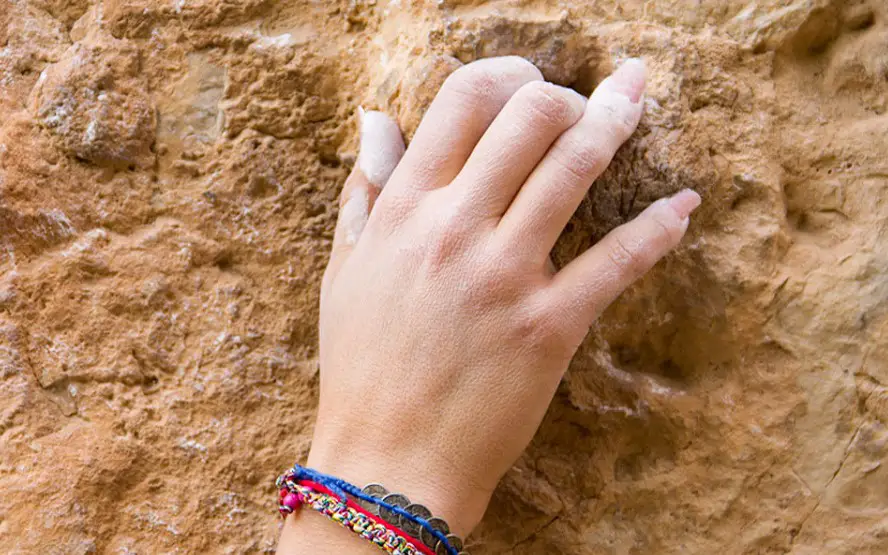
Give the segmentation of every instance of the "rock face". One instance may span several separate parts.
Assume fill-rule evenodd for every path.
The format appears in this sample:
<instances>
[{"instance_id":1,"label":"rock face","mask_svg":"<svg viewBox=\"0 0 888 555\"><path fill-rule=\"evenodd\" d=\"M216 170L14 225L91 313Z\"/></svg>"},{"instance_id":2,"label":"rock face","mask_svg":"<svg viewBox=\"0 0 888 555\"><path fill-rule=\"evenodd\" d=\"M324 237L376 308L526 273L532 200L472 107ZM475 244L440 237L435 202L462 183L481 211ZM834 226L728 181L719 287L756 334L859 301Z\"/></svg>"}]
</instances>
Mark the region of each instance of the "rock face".
<instances>
[{"instance_id":1,"label":"rock face","mask_svg":"<svg viewBox=\"0 0 888 555\"><path fill-rule=\"evenodd\" d=\"M110 39L95 45L77 43L69 48L58 63L50 65L42 74L33 92L32 111L36 122L56 136L63 151L85 162L98 165L150 167L155 161L150 149L155 139L155 111L148 97L147 83L141 76L139 55L136 46L127 43Z\"/></svg>"},{"instance_id":2,"label":"rock face","mask_svg":"<svg viewBox=\"0 0 888 555\"><path fill-rule=\"evenodd\" d=\"M625 57L643 56L652 74L642 127L590 193L553 254L560 265L663 195L690 185L705 197L683 246L609 309L578 354L534 443L505 479L472 543L472 553L675 554L879 554L888 552L888 143L888 6L882 0L679 0L574 2L551 0L456 1L12 0L0 4L0 454L0 544L4 553L273 553L278 528L272 479L307 452L315 407L318 285L332 236L338 190L355 157L357 106L394 113L409 138L441 82L459 65L484 56L519 54L534 60L549 78L587 93Z\"/></svg>"}]
</instances>

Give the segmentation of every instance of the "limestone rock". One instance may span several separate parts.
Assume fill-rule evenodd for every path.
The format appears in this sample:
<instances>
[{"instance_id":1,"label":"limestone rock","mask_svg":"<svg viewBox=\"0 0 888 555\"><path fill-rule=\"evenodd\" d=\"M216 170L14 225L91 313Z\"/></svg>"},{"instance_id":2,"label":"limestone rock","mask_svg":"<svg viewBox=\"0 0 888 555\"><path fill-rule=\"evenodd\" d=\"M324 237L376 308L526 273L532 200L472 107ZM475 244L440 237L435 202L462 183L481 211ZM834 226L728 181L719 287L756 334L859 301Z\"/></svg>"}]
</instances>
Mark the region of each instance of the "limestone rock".
<instances>
[{"instance_id":1,"label":"limestone rock","mask_svg":"<svg viewBox=\"0 0 888 555\"><path fill-rule=\"evenodd\" d=\"M90 4L90 0L33 0L30 4L35 7L44 11L60 22L61 24L70 29L76 21L88 11Z\"/></svg>"},{"instance_id":2,"label":"limestone rock","mask_svg":"<svg viewBox=\"0 0 888 555\"><path fill-rule=\"evenodd\" d=\"M316 400L318 287L330 248L340 187L355 159L357 107L385 110L397 118L410 139L443 80L459 66L485 56L517 54L532 58L549 78L587 93L628 56L642 56L651 70L641 127L590 191L552 255L560 267L663 195L691 186L705 198L681 247L605 311L576 356L533 443L503 481L469 549L476 554L884 554L888 549L885 469L888 464L888 361L883 353L888 326L888 167L884 147L888 129L888 6L881 0L698 0L562 2L551 0L472 0L277 2L266 0L22 0L0 3L0 454L0 544L4 553L272 553L279 533L272 479L308 451Z\"/></svg>"},{"instance_id":3,"label":"limestone rock","mask_svg":"<svg viewBox=\"0 0 888 555\"><path fill-rule=\"evenodd\" d=\"M0 45L5 47L8 41L8 30L9 10L8 5L0 10Z\"/></svg>"},{"instance_id":4,"label":"limestone rock","mask_svg":"<svg viewBox=\"0 0 888 555\"><path fill-rule=\"evenodd\" d=\"M564 14L560 17L552 19L530 18L526 20L496 14L479 17L469 18L446 18L444 24L429 36L431 47L447 51L464 63L485 57L512 55L522 56L531 61L541 70L546 79L561 85L574 85L580 88L589 88L590 73L597 69L602 57L595 35Z\"/></svg>"},{"instance_id":5,"label":"limestone rock","mask_svg":"<svg viewBox=\"0 0 888 555\"><path fill-rule=\"evenodd\" d=\"M381 104L390 103L396 96L401 96L400 108L398 114L398 121L404 135L409 138L413 136L422 119L423 115L434 99L437 92L450 74L463 64L453 56L434 55L427 58L419 58L407 69L402 78L398 80L396 94L390 94L379 99ZM400 77L397 73L392 77Z\"/></svg>"},{"instance_id":6,"label":"limestone rock","mask_svg":"<svg viewBox=\"0 0 888 555\"><path fill-rule=\"evenodd\" d=\"M147 38L159 26L175 21L187 23L189 27L204 28L237 24L248 21L265 12L271 3L269 0L108 0L103 3L103 13L108 28L117 38Z\"/></svg>"},{"instance_id":7,"label":"limestone rock","mask_svg":"<svg viewBox=\"0 0 888 555\"><path fill-rule=\"evenodd\" d=\"M70 47L61 60L45 69L33 92L32 107L35 118L57 137L63 149L70 155L97 165L149 167L153 162L151 148L155 139L156 115L140 68L141 64L138 49L132 44L111 39L94 44L76 44Z\"/></svg>"}]
</instances>

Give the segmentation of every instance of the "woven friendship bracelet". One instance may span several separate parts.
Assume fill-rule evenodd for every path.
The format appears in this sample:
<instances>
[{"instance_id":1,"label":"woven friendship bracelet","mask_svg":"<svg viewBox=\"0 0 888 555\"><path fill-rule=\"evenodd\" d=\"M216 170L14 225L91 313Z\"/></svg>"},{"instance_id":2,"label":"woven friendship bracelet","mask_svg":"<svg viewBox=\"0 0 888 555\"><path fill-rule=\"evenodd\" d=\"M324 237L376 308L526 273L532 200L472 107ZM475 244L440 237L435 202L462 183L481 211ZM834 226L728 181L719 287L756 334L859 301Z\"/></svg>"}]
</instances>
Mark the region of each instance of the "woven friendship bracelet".
<instances>
[{"instance_id":1,"label":"woven friendship bracelet","mask_svg":"<svg viewBox=\"0 0 888 555\"><path fill-rule=\"evenodd\" d=\"M294 493L285 488L282 491L280 508L283 515L292 511L297 505L304 505L322 514L392 555L435 555L433 552L414 539L400 535L395 531L362 512L357 508L344 503L332 494L321 491L317 491L306 485L297 484L293 485Z\"/></svg>"},{"instance_id":2,"label":"woven friendship bracelet","mask_svg":"<svg viewBox=\"0 0 888 555\"><path fill-rule=\"evenodd\" d=\"M449 527L443 519L433 517L430 511L422 505L413 504L403 495L390 493L383 487L377 484L370 484L362 489L341 479L299 465L295 466L276 480L281 493L280 500L280 512L285 516L301 504L306 504L349 528L348 524L343 524L344 515L338 520L323 510L311 505L304 493L306 489L334 497L333 501L337 504L339 513L346 509L350 509L404 538L420 553L431 553L435 555L469 555L463 550L463 543L459 537L450 534Z\"/></svg>"}]
</instances>

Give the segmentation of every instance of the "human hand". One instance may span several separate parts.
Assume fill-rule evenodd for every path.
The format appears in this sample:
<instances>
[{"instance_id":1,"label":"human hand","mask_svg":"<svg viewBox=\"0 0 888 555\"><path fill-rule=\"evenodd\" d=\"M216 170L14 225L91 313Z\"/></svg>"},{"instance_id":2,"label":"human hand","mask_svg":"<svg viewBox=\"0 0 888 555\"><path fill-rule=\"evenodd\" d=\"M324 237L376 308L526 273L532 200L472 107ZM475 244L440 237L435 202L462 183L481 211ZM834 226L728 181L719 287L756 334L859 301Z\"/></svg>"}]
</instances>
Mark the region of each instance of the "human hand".
<instances>
[{"instance_id":1,"label":"human hand","mask_svg":"<svg viewBox=\"0 0 888 555\"><path fill-rule=\"evenodd\" d=\"M331 259L322 285L320 335L320 405L308 466L360 485L376 481L425 505L449 522L454 533L464 536L481 520L495 486L533 437L570 361L594 320L621 292L679 243L687 228L689 215L700 203L699 195L688 190L653 204L633 221L623 225L557 273L549 261L549 252L594 180L602 173L621 144L633 133L641 116L645 69L639 60L628 61L587 100L573 91L544 82L540 71L522 58L485 59L462 67L448 79L428 111L405 155L398 126L378 112L364 115L360 160L346 185Z\"/></svg>"}]
</instances>

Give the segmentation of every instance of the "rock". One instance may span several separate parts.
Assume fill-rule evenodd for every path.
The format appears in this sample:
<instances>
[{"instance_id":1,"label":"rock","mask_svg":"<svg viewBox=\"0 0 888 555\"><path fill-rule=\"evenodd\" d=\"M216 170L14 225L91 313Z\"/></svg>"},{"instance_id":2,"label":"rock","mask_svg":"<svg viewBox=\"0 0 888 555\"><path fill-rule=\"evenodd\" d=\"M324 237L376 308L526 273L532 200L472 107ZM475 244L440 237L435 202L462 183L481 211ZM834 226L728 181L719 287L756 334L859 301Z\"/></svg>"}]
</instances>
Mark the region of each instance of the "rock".
<instances>
[{"instance_id":1,"label":"rock","mask_svg":"<svg viewBox=\"0 0 888 555\"><path fill-rule=\"evenodd\" d=\"M0 323L0 379L4 379L14 375L19 374L26 370L26 362L21 352L22 342L21 332L16 326L4 323Z\"/></svg>"},{"instance_id":2,"label":"rock","mask_svg":"<svg viewBox=\"0 0 888 555\"><path fill-rule=\"evenodd\" d=\"M539 554L688 553L884 554L888 543L885 488L888 368L883 345L888 329L888 225L888 184L884 145L888 130L888 6L878 0L722 1L575 2L462 0L315 2L252 0L35 0L0 3L0 476L0 545L9 553L273 553L278 531L273 477L308 453L317 392L317 305L343 181L355 159L357 107L392 113L410 139L443 80L455 69L480 57L513 54L531 57L549 78L587 94L626 57L642 56L651 70L642 125L591 190L552 254L561 267L660 197L690 186L705 198L681 246L605 311L578 352L534 441L504 480L471 544L471 553Z\"/></svg>"},{"instance_id":3,"label":"rock","mask_svg":"<svg viewBox=\"0 0 888 555\"><path fill-rule=\"evenodd\" d=\"M398 122L406 138L412 137L420 123L425 112L431 104L441 86L450 74L463 64L453 57L437 55L429 58L420 58L405 72L403 79L399 79L397 91L386 95L379 94L378 100L381 105L385 105L396 97L401 98ZM381 86L380 93L384 92ZM390 82L386 81L384 86Z\"/></svg>"},{"instance_id":4,"label":"rock","mask_svg":"<svg viewBox=\"0 0 888 555\"><path fill-rule=\"evenodd\" d=\"M233 137L248 128L278 138L299 138L313 134L314 130L333 119L343 108L334 101L337 85L337 63L333 60L309 53L293 56L293 46L285 44L264 44L256 42L251 49L255 54L230 70L228 84L222 106L225 111L226 132Z\"/></svg>"},{"instance_id":5,"label":"rock","mask_svg":"<svg viewBox=\"0 0 888 555\"><path fill-rule=\"evenodd\" d=\"M8 41L8 34L9 10L8 5L5 5L4 9L0 9L0 45L5 47Z\"/></svg>"},{"instance_id":6,"label":"rock","mask_svg":"<svg viewBox=\"0 0 888 555\"><path fill-rule=\"evenodd\" d=\"M28 213L24 214L5 207L0 207L0 232L3 238L2 243L11 251L17 251L23 254L29 254L34 249L38 250L61 243L73 237L77 232L63 212L39 210L32 214Z\"/></svg>"},{"instance_id":7,"label":"rock","mask_svg":"<svg viewBox=\"0 0 888 555\"><path fill-rule=\"evenodd\" d=\"M529 18L525 20L499 15L490 15L476 18L449 17L442 26L430 35L429 41L432 48L450 53L464 63L487 57L513 55L522 56L533 62L542 72L546 79L561 85L572 85L578 82L579 88L590 89L590 80L601 60L602 54L596 36L565 15L554 19Z\"/></svg>"},{"instance_id":8,"label":"rock","mask_svg":"<svg viewBox=\"0 0 888 555\"><path fill-rule=\"evenodd\" d=\"M231 26L243 23L266 13L271 4L270 0L106 0L103 4L104 18L113 35L118 38L149 38L153 30L161 26L181 22L192 28L204 29L214 27Z\"/></svg>"},{"instance_id":9,"label":"rock","mask_svg":"<svg viewBox=\"0 0 888 555\"><path fill-rule=\"evenodd\" d=\"M68 29L72 27L74 23L88 11L90 4L90 0L34 0L29 4L49 14L54 18L58 20Z\"/></svg>"},{"instance_id":10,"label":"rock","mask_svg":"<svg viewBox=\"0 0 888 555\"><path fill-rule=\"evenodd\" d=\"M63 150L70 155L92 164L119 167L137 166L144 169L153 164L154 158L151 148L155 140L156 116L141 69L141 64L138 50L134 45L113 39L105 39L95 44L76 44L67 50L61 61L48 67L43 73L34 90L31 105L35 118L47 129L56 136Z\"/></svg>"},{"instance_id":11,"label":"rock","mask_svg":"<svg viewBox=\"0 0 888 555\"><path fill-rule=\"evenodd\" d=\"M27 1L15 3L5 3L3 8L0 8L0 21L2 23L5 11L6 25L0 25L0 30L5 33L5 40L0 42L9 48L0 60L4 64L9 62L17 73L27 81L36 77L46 64L57 61L69 44L65 26L50 14ZM14 85L12 77L6 77L0 83L5 87Z\"/></svg>"}]
</instances>

